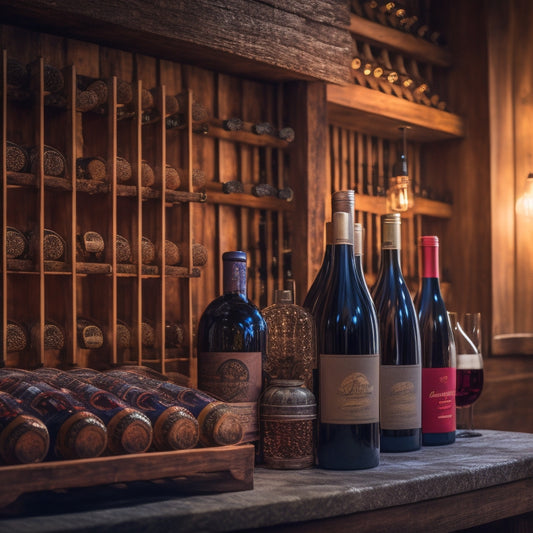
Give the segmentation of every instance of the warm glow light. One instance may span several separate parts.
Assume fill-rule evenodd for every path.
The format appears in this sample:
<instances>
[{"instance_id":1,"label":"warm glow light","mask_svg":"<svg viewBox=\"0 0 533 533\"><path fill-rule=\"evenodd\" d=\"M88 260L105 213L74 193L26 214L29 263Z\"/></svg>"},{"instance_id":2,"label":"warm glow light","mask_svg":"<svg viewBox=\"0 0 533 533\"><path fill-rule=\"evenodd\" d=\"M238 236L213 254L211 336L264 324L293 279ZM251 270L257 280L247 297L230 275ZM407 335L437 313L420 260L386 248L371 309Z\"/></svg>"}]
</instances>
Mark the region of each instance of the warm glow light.
<instances>
[{"instance_id":1,"label":"warm glow light","mask_svg":"<svg viewBox=\"0 0 533 533\"><path fill-rule=\"evenodd\" d=\"M519 197L516 203L516 213L519 215L533 218L533 173L530 173L526 181L526 185L524 193Z\"/></svg>"},{"instance_id":2,"label":"warm glow light","mask_svg":"<svg viewBox=\"0 0 533 533\"><path fill-rule=\"evenodd\" d=\"M408 175L402 175L400 176L396 176L389 179L389 187L387 191L387 202L388 210L394 212L404 212L413 207L413 194L410 188L410 181Z\"/></svg>"},{"instance_id":3,"label":"warm glow light","mask_svg":"<svg viewBox=\"0 0 533 533\"><path fill-rule=\"evenodd\" d=\"M407 127L401 127L403 144L400 160L395 163L394 168L394 176L389 179L389 186L387 190L387 208L389 212L403 212L412 208L414 204L414 195L411 186L411 181L409 178L407 164L407 152L406 131Z\"/></svg>"}]
</instances>

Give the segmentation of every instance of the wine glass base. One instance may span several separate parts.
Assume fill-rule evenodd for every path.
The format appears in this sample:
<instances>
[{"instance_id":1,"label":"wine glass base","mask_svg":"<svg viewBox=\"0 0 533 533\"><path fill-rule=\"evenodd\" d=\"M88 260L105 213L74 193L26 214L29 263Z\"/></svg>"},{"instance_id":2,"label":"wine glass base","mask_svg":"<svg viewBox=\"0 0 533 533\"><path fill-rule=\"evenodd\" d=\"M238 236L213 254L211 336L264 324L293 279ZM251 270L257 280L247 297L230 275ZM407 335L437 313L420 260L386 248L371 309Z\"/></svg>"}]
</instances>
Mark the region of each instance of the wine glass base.
<instances>
[{"instance_id":1,"label":"wine glass base","mask_svg":"<svg viewBox=\"0 0 533 533\"><path fill-rule=\"evenodd\" d=\"M456 433L456 438L469 438L478 437L482 436L482 434L476 431L470 430L457 430Z\"/></svg>"}]
</instances>

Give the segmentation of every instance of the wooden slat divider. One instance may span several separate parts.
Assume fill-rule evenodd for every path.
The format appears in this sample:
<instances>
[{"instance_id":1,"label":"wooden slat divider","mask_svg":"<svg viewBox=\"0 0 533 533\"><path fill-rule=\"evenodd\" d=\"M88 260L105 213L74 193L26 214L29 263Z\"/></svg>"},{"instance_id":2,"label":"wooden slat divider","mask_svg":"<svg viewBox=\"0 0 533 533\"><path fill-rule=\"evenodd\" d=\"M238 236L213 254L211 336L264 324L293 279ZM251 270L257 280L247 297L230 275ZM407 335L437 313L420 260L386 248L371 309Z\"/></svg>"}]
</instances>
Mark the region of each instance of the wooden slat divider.
<instances>
[{"instance_id":1,"label":"wooden slat divider","mask_svg":"<svg viewBox=\"0 0 533 533\"><path fill-rule=\"evenodd\" d=\"M196 378L196 369L193 356L194 350L193 296L191 282L188 278L184 280L186 297L184 305L187 316L187 326L186 330L189 364L190 377L195 384ZM187 134L184 141L185 146L184 151L185 163L187 170L188 177L187 188L188 192L193 192L193 183L192 179L193 171L193 154L192 131L192 115L193 93L189 88L186 93L187 97ZM191 276L193 273L193 260L192 249L193 241L192 237L193 225L193 212L191 204L185 204L185 231L187 236L187 245L188 271Z\"/></svg>"},{"instance_id":2,"label":"wooden slat divider","mask_svg":"<svg viewBox=\"0 0 533 533\"><path fill-rule=\"evenodd\" d=\"M1 242L6 243L7 227L7 173L6 152L7 130L7 50L3 49L0 60L0 147L1 153L0 170L2 182L0 192L0 206L2 223L1 232ZM2 244L2 250L0 251L1 281L0 291L2 314L0 321L0 365L4 367L7 351L7 253L6 246Z\"/></svg>"},{"instance_id":3,"label":"wooden slat divider","mask_svg":"<svg viewBox=\"0 0 533 533\"><path fill-rule=\"evenodd\" d=\"M132 325L133 341L133 351L136 356L137 364L142 365L142 331L141 326L142 322L143 300L143 272L142 249L143 223L143 211L142 182L139 170L136 176L136 215L133 220L132 237L132 241L135 241L133 247L136 252L136 256L134 260L136 264L136 272L135 289L136 295L134 307L134 311L131 317L134 321ZM142 80L138 80L134 82L133 99L133 103L135 114L135 119L132 126L134 130L133 135L133 153L136 159L134 163L136 168L140 170L142 163L142 91L143 87Z\"/></svg>"},{"instance_id":4,"label":"wooden slat divider","mask_svg":"<svg viewBox=\"0 0 533 533\"><path fill-rule=\"evenodd\" d=\"M290 253L291 263L294 262L294 255L291 248L289 252L290 242L290 237L288 225L288 218L282 210L277 211L277 249L276 251L278 259L276 279L281 283L290 283L289 287L293 292L294 303L298 302L296 291L296 284L294 280L294 266L291 264L291 270L292 280L287 280L285 270L285 254ZM285 175L285 165L284 154L282 150L276 150L273 156L273 162L275 162L277 170L277 182L275 185L280 189L288 185L289 181ZM282 124L284 113L283 104L284 100L283 95L283 87L278 85L276 97L277 108L276 109L276 119L278 124ZM285 289L285 286L280 286L279 289Z\"/></svg>"},{"instance_id":5,"label":"wooden slat divider","mask_svg":"<svg viewBox=\"0 0 533 533\"><path fill-rule=\"evenodd\" d=\"M70 230L67 240L70 252L70 257L65 257L65 262L69 264L70 274L70 283L69 292L70 308L65 311L68 324L68 330L73 334L67 335L66 352L66 360L73 366L77 365L78 351L78 339L76 334L77 328L77 266L76 255L77 199L76 161L78 154L76 141L78 125L78 114L76 110L76 66L65 69L64 75L66 80L67 102L67 153L68 173L72 190L70 197ZM65 251L65 256L69 255Z\"/></svg>"},{"instance_id":6,"label":"wooden slat divider","mask_svg":"<svg viewBox=\"0 0 533 533\"><path fill-rule=\"evenodd\" d=\"M161 183L161 194L159 206L160 241L160 262L161 266L160 291L157 296L161 306L156 314L156 336L158 340L155 347L159 349L162 355L160 370L162 373L166 373L166 330L165 326L166 318L166 248L165 244L167 239L166 193L166 175L165 171L166 163L166 132L165 121L161 120L158 124L158 132L155 139L156 147L156 156L157 160L155 166L156 178L156 182ZM162 117L166 117L166 87L163 85L157 89L160 106L160 110Z\"/></svg>"},{"instance_id":7,"label":"wooden slat divider","mask_svg":"<svg viewBox=\"0 0 533 533\"><path fill-rule=\"evenodd\" d=\"M37 360L39 365L44 365L45 344L44 341L44 327L46 319L46 304L44 258L43 249L45 217L44 152L45 139L44 120L44 60L42 57L32 64L30 72L31 76L30 84L33 85L35 101L35 124L37 125L35 129L35 144L38 150L38 161L37 172L38 194L37 263L37 270L39 273L39 297L38 342L37 348L38 352Z\"/></svg>"},{"instance_id":8,"label":"wooden slat divider","mask_svg":"<svg viewBox=\"0 0 533 533\"><path fill-rule=\"evenodd\" d=\"M107 303L107 344L111 354L110 360L114 366L117 362L117 345L115 341L117 337L116 333L117 317L117 279L116 274L117 270L116 251L117 219L117 204L116 189L117 183L116 160L118 154L117 137L118 133L117 128L117 76L112 76L108 83L108 160L114 161L111 167L111 175L107 177L110 181L110 193L106 199L110 222L108 226L106 247L111 250L106 255L106 259L111 265L111 288Z\"/></svg>"},{"instance_id":9,"label":"wooden slat divider","mask_svg":"<svg viewBox=\"0 0 533 533\"><path fill-rule=\"evenodd\" d=\"M262 244L265 250L266 262L263 266L266 270L265 274L266 276L265 298L268 306L273 303L274 279L272 269L274 253L274 237L273 233L274 229L274 220L275 214L270 211L264 212L265 222L265 242ZM272 150L270 147L266 147L261 149L263 153L265 174L266 183L276 186L273 173L272 164Z\"/></svg>"}]
</instances>

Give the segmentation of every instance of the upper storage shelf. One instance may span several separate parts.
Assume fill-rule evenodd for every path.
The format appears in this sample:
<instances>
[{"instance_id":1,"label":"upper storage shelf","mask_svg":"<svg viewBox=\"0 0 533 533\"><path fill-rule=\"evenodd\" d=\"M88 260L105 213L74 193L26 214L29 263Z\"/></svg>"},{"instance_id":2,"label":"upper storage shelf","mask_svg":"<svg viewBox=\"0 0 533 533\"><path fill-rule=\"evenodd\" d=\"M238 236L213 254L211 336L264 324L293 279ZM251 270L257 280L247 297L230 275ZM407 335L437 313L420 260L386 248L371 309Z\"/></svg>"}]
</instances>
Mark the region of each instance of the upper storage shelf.
<instances>
[{"instance_id":1,"label":"upper storage shelf","mask_svg":"<svg viewBox=\"0 0 533 533\"><path fill-rule=\"evenodd\" d=\"M398 138L398 126L403 125L409 126L409 140L424 142L443 140L464 136L464 127L462 119L457 115L409 101L371 89L357 85L343 86L329 84L327 88L328 114L330 122L344 127L361 130L373 135L394 139Z\"/></svg>"},{"instance_id":2,"label":"upper storage shelf","mask_svg":"<svg viewBox=\"0 0 533 533\"><path fill-rule=\"evenodd\" d=\"M353 36L361 39L373 44L386 47L390 50L399 52L418 60L426 62L443 67L450 67L452 63L451 55L447 49L420 38L363 18L352 13L350 16L350 24L349 29Z\"/></svg>"},{"instance_id":3,"label":"upper storage shelf","mask_svg":"<svg viewBox=\"0 0 533 533\"><path fill-rule=\"evenodd\" d=\"M409 139L420 142L438 141L464 136L464 126L462 118L452 113L427 105L405 99L394 94L387 94L377 89L354 83L347 85L328 84L327 93L328 109L330 122L339 126L357 129L373 135L394 139L398 138L398 126L405 125L410 127ZM427 65L443 68L451 67L451 55L447 49L433 44L425 40L352 14L350 20L350 31L354 40L363 42Z\"/></svg>"}]
</instances>

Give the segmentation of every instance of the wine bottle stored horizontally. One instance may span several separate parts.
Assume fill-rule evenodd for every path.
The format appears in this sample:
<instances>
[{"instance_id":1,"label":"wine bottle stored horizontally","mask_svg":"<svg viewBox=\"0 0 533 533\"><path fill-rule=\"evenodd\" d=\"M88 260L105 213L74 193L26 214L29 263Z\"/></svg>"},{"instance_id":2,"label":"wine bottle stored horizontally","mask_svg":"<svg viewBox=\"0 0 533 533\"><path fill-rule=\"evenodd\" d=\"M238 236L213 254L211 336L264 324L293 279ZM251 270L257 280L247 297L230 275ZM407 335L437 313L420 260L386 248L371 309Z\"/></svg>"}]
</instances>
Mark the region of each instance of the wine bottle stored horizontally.
<instances>
[{"instance_id":1,"label":"wine bottle stored horizontally","mask_svg":"<svg viewBox=\"0 0 533 533\"><path fill-rule=\"evenodd\" d=\"M107 432L105 426L100 418L87 411L82 404L71 395L64 391L55 388L42 381L29 382L19 375L7 375L3 373L0 379L0 390L7 392L20 400L24 409L30 414L40 419L47 427L50 437L50 445L48 458L56 458L71 459L97 457L105 451L107 444Z\"/></svg>"},{"instance_id":2,"label":"wine bottle stored horizontally","mask_svg":"<svg viewBox=\"0 0 533 533\"><path fill-rule=\"evenodd\" d=\"M243 428L234 410L227 404L218 400L199 390L181 386L168 380L164 380L164 376L159 377L154 371L150 374L140 367L127 367L107 371L106 374L112 375L139 387L157 392L168 401L179 405L187 409L197 418L199 426L199 435L200 443L205 446L233 445L239 443L243 436Z\"/></svg>"},{"instance_id":3,"label":"wine bottle stored horizontally","mask_svg":"<svg viewBox=\"0 0 533 533\"><path fill-rule=\"evenodd\" d=\"M400 260L401 238L401 218L399 213L382 215L382 241L380 266L376 283L372 291L379 323L381 362L380 373L380 446L382 452L400 452L416 450L421 447L422 439L421 400L421 345L417 313L402 273Z\"/></svg>"},{"instance_id":4,"label":"wine bottle stored horizontally","mask_svg":"<svg viewBox=\"0 0 533 533\"><path fill-rule=\"evenodd\" d=\"M233 406L238 413L244 428L243 442L257 442L259 438L258 413L258 402L263 383L262 371L265 358L267 327L265 321L257 307L248 299L246 287L246 253L241 251L223 253L223 294L211 302L204 311L200 319L198 327L198 388Z\"/></svg>"},{"instance_id":5,"label":"wine bottle stored horizontally","mask_svg":"<svg viewBox=\"0 0 533 533\"><path fill-rule=\"evenodd\" d=\"M37 369L34 373L41 379L58 388L64 388L70 391L82 401L89 411L100 417L106 426L108 435L108 448L111 453L118 454L140 453L146 451L150 446L152 439L152 427L150 421L146 415L133 408L108 391L98 388L66 372L54 368L45 367Z\"/></svg>"},{"instance_id":6,"label":"wine bottle stored horizontally","mask_svg":"<svg viewBox=\"0 0 533 533\"><path fill-rule=\"evenodd\" d=\"M422 445L443 445L455 442L456 418L456 352L453 332L440 290L439 271L439 241L437 236L422 236L419 240L419 248L421 263L421 283L416 298L422 349Z\"/></svg>"},{"instance_id":7,"label":"wine bottle stored horizontally","mask_svg":"<svg viewBox=\"0 0 533 533\"><path fill-rule=\"evenodd\" d=\"M323 468L348 470L376 467L379 463L379 339L377 319L374 306L368 291L361 283L362 275L356 274L353 245L353 216L335 207L336 200L342 202L351 191L341 191L334 194L333 241L332 265L325 289L327 296L317 320L317 327L319 358L319 392L318 465Z\"/></svg>"},{"instance_id":8,"label":"wine bottle stored horizontally","mask_svg":"<svg viewBox=\"0 0 533 533\"><path fill-rule=\"evenodd\" d=\"M199 436L198 422L188 410L182 407L165 402L156 392L147 390L129 383L114 376L91 369L84 368L69 370L73 375L99 388L109 391L133 407L141 411L150 419L153 429L153 444L154 448L161 451L193 448L197 445Z\"/></svg>"},{"instance_id":9,"label":"wine bottle stored horizontally","mask_svg":"<svg viewBox=\"0 0 533 533\"><path fill-rule=\"evenodd\" d=\"M8 393L0 391L0 456L6 464L35 463L42 461L48 453L50 441L48 430L42 421L26 412L22 407L21 402Z\"/></svg>"}]
</instances>

